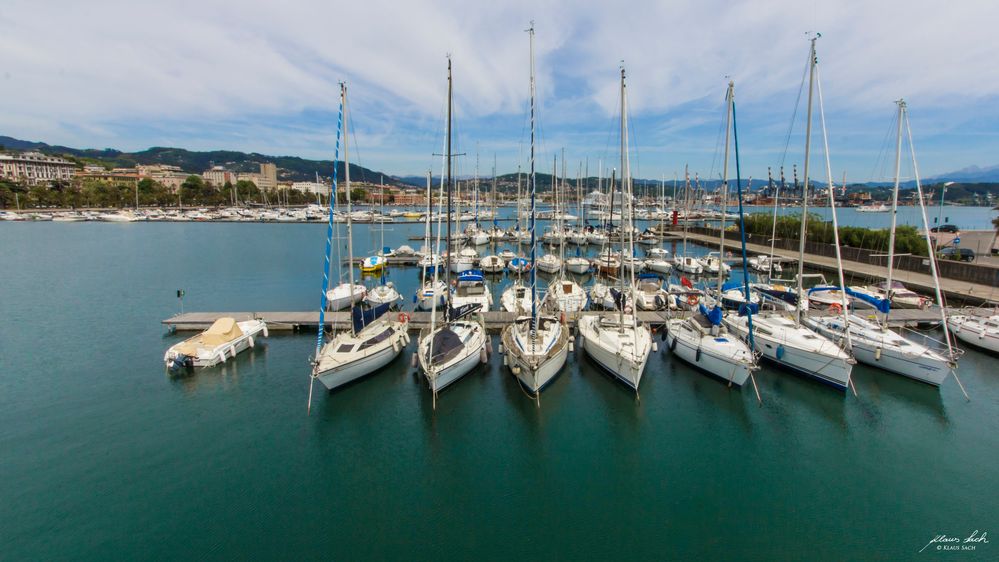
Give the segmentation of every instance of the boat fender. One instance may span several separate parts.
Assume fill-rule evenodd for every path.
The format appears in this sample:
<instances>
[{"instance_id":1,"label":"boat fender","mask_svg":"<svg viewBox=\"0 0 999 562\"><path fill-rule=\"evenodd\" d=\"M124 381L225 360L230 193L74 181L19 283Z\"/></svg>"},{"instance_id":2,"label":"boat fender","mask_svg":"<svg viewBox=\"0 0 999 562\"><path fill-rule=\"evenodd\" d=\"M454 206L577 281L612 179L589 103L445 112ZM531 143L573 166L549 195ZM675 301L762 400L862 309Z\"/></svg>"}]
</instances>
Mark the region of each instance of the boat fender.
<instances>
[{"instance_id":1,"label":"boat fender","mask_svg":"<svg viewBox=\"0 0 999 562\"><path fill-rule=\"evenodd\" d=\"M699 361L701 357L702 351L700 347L698 347L695 354L695 362L699 362Z\"/></svg>"},{"instance_id":2,"label":"boat fender","mask_svg":"<svg viewBox=\"0 0 999 562\"><path fill-rule=\"evenodd\" d=\"M515 365L511 367L511 371L512 371L514 375L518 375L521 371L521 367L519 365Z\"/></svg>"},{"instance_id":3,"label":"boat fender","mask_svg":"<svg viewBox=\"0 0 999 562\"><path fill-rule=\"evenodd\" d=\"M568 343L568 351L570 352L574 352L574 340L570 339Z\"/></svg>"},{"instance_id":4,"label":"boat fender","mask_svg":"<svg viewBox=\"0 0 999 562\"><path fill-rule=\"evenodd\" d=\"M882 349L883 348L879 347L875 350L875 360L879 362L882 354Z\"/></svg>"},{"instance_id":5,"label":"boat fender","mask_svg":"<svg viewBox=\"0 0 999 562\"><path fill-rule=\"evenodd\" d=\"M505 353L504 352L504 347L502 341L498 346L498 352L501 354Z\"/></svg>"},{"instance_id":6,"label":"boat fender","mask_svg":"<svg viewBox=\"0 0 999 562\"><path fill-rule=\"evenodd\" d=\"M480 351L480 362L484 364L488 362L488 354L485 348L483 347Z\"/></svg>"},{"instance_id":7,"label":"boat fender","mask_svg":"<svg viewBox=\"0 0 999 562\"><path fill-rule=\"evenodd\" d=\"M265 324L263 329L263 333L264 337L269 337L268 330L268 329Z\"/></svg>"},{"instance_id":8,"label":"boat fender","mask_svg":"<svg viewBox=\"0 0 999 562\"><path fill-rule=\"evenodd\" d=\"M503 355L503 364L504 366L508 366L509 364L508 357L507 355Z\"/></svg>"},{"instance_id":9,"label":"boat fender","mask_svg":"<svg viewBox=\"0 0 999 562\"><path fill-rule=\"evenodd\" d=\"M411 356L411 366L416 369L418 362L417 354L415 351Z\"/></svg>"},{"instance_id":10,"label":"boat fender","mask_svg":"<svg viewBox=\"0 0 999 562\"><path fill-rule=\"evenodd\" d=\"M785 353L785 349L783 345L779 344L776 350L776 357L778 360L782 360Z\"/></svg>"},{"instance_id":11,"label":"boat fender","mask_svg":"<svg viewBox=\"0 0 999 562\"><path fill-rule=\"evenodd\" d=\"M658 343L653 340L651 345L652 347L652 352L658 352Z\"/></svg>"},{"instance_id":12,"label":"boat fender","mask_svg":"<svg viewBox=\"0 0 999 562\"><path fill-rule=\"evenodd\" d=\"M398 353L401 351L400 342L399 340L394 341L392 347L394 353Z\"/></svg>"},{"instance_id":13,"label":"boat fender","mask_svg":"<svg viewBox=\"0 0 999 562\"><path fill-rule=\"evenodd\" d=\"M220 362L225 363L226 361L226 355L224 350L223 350L219 352L218 357L220 361Z\"/></svg>"},{"instance_id":14,"label":"boat fender","mask_svg":"<svg viewBox=\"0 0 999 562\"><path fill-rule=\"evenodd\" d=\"M248 344L250 348L253 348L255 345L254 339L251 335L248 339Z\"/></svg>"},{"instance_id":15,"label":"boat fender","mask_svg":"<svg viewBox=\"0 0 999 562\"><path fill-rule=\"evenodd\" d=\"M487 353L491 355L493 350L492 345L492 340L491 338L487 338L486 343L486 349Z\"/></svg>"},{"instance_id":16,"label":"boat fender","mask_svg":"<svg viewBox=\"0 0 999 562\"><path fill-rule=\"evenodd\" d=\"M229 350L231 354L232 358L235 358L237 354L237 352L235 346L231 346L229 349Z\"/></svg>"},{"instance_id":17,"label":"boat fender","mask_svg":"<svg viewBox=\"0 0 999 562\"><path fill-rule=\"evenodd\" d=\"M674 339L670 343L669 348L671 352L675 350L677 346L677 339L675 336Z\"/></svg>"},{"instance_id":18,"label":"boat fender","mask_svg":"<svg viewBox=\"0 0 999 562\"><path fill-rule=\"evenodd\" d=\"M666 308L666 303L664 299L660 295L656 295L655 298L655 305L657 310L662 310Z\"/></svg>"}]
</instances>

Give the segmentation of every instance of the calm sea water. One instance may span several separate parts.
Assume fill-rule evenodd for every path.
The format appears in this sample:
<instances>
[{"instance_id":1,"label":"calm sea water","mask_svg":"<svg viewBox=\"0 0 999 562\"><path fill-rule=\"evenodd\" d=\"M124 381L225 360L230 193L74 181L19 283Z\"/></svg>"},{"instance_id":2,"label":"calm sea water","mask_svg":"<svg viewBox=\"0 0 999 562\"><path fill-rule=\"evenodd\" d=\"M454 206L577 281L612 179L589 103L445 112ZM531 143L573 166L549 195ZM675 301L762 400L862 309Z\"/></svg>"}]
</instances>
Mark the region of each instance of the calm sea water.
<instances>
[{"instance_id":1,"label":"calm sea water","mask_svg":"<svg viewBox=\"0 0 999 562\"><path fill-rule=\"evenodd\" d=\"M225 366L178 379L164 373L162 353L183 335L166 335L159 321L178 311L175 289L186 289L186 310L306 310L318 307L324 225L24 223L0 225L3 290L0 312L0 558L8 560L205 559L468 559L752 558L757 559L910 559L937 534L966 536L976 529L999 534L999 382L993 357L971 350L961 360L960 374L973 399L967 403L952 379L939 390L861 366L853 370L859 397L842 394L767 367L757 375L764 404L758 405L750 389L732 390L672 358L664 345L650 360L639 398L603 374L577 349L560 378L542 395L539 409L495 358L440 395L436 413L427 390L408 365L413 346L382 372L332 394L317 390L311 417L305 409L314 334L278 334ZM999 556L999 538L970 552L921 554L995 560ZM418 281L416 269L391 271L390 277L408 297ZM379 246L380 233L361 226L355 243L359 251ZM385 233L393 247L423 227L396 225Z\"/></svg>"}]
</instances>

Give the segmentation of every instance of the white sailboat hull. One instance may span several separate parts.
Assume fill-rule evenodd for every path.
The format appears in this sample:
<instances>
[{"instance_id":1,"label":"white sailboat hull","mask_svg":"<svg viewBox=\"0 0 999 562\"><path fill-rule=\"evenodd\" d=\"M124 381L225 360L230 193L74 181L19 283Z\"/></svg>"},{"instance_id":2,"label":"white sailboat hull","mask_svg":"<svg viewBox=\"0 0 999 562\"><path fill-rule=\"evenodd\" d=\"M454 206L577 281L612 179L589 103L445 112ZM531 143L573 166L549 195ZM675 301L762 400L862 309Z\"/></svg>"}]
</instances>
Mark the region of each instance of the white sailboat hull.
<instances>
[{"instance_id":1,"label":"white sailboat hull","mask_svg":"<svg viewBox=\"0 0 999 562\"><path fill-rule=\"evenodd\" d=\"M345 385L366 375L371 374L387 365L398 356L409 340L405 325L395 322L376 322L360 332L356 337L335 338L326 345L331 349L327 352L325 346L315 372L315 377L329 390ZM395 332L388 338L362 351L346 353L330 353L347 340L359 342L375 335L385 329L391 329Z\"/></svg>"},{"instance_id":2,"label":"white sailboat hull","mask_svg":"<svg viewBox=\"0 0 999 562\"><path fill-rule=\"evenodd\" d=\"M687 335L679 327L680 321L670 321L667 339L669 347L676 356L688 363L720 379L741 387L748 379L753 368L752 363L741 359L735 354L717 345L714 337Z\"/></svg>"},{"instance_id":3,"label":"white sailboat hull","mask_svg":"<svg viewBox=\"0 0 999 562\"><path fill-rule=\"evenodd\" d=\"M607 371L631 388L637 391L651 350L651 335L647 327L639 325L634 331L634 343L628 353L622 353L622 347L613 345L607 338L601 338L600 330L617 330L617 327L605 328L599 328L600 316L585 316L579 320L578 328L581 335L584 349L591 358ZM625 330L632 330L626 319Z\"/></svg>"}]
</instances>

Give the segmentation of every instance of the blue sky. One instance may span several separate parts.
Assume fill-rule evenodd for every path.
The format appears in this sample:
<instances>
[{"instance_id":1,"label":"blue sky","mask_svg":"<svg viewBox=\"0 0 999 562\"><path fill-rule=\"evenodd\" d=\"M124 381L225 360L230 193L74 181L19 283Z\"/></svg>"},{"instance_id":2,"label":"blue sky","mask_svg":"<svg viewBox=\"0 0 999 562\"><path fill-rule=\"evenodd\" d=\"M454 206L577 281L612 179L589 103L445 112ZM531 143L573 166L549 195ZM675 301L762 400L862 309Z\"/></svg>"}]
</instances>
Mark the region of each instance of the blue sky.
<instances>
[{"instance_id":1,"label":"blue sky","mask_svg":"<svg viewBox=\"0 0 999 562\"><path fill-rule=\"evenodd\" d=\"M137 150L153 146L178 146L197 150L228 149L325 159L332 155L338 80L349 82L356 148L352 162L390 173L416 176L439 164L445 97L446 53L454 55L458 148L467 153L459 172L472 174L477 150L482 174L489 174L494 153L501 173L527 163L528 22L535 19L542 169L549 169L552 152L565 147L571 175L585 158L593 175L599 161L618 160L616 125L618 72L622 59L628 71L634 176L650 178L682 172L685 163L703 176L718 174L718 141L727 76L735 81L743 176L765 177L767 166L800 162L804 136L800 114L785 157L784 146L807 55L807 31L821 31L818 49L834 176L857 181L885 180L883 149L899 96L907 98L923 177L970 166L999 165L999 74L991 70L999 45L991 27L999 18L999 3L906 1L756 2L455 2L428 0L337 3L293 0L283 3L169 0L150 2L96 0L89 2L7 0L0 14L0 73L5 109L0 114L0 134L73 146Z\"/></svg>"}]
</instances>

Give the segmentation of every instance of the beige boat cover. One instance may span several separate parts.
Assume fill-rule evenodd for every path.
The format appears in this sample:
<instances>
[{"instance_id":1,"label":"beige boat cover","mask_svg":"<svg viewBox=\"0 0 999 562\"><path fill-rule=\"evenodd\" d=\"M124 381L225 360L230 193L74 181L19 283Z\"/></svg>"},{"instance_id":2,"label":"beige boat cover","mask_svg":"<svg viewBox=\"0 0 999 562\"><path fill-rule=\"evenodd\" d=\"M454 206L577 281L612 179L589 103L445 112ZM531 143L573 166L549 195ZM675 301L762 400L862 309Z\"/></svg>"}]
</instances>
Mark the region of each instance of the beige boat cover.
<instances>
[{"instance_id":1,"label":"beige boat cover","mask_svg":"<svg viewBox=\"0 0 999 562\"><path fill-rule=\"evenodd\" d=\"M216 320L208 330L183 342L177 346L177 351L186 355L192 356L196 356L198 348L213 348L232 341L244 335L234 318L228 317L224 317Z\"/></svg>"}]
</instances>

